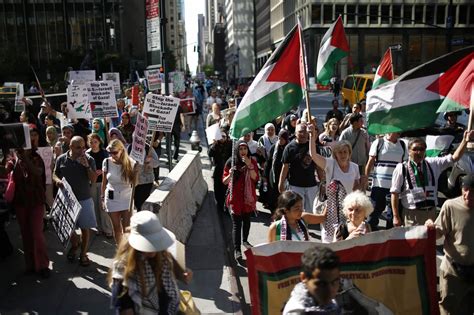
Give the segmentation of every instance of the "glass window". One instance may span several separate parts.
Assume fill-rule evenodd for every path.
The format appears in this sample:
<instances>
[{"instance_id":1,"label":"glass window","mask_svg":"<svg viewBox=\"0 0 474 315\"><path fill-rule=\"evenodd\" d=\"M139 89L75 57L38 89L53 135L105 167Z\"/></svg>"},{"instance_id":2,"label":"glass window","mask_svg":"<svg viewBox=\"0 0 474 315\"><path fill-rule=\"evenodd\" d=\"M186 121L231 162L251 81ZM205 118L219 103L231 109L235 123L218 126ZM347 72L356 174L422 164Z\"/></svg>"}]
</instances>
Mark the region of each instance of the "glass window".
<instances>
[{"instance_id":1,"label":"glass window","mask_svg":"<svg viewBox=\"0 0 474 315\"><path fill-rule=\"evenodd\" d=\"M378 24L378 20L379 10L378 11L379 6L374 4L371 4L370 7L370 24Z\"/></svg>"},{"instance_id":2,"label":"glass window","mask_svg":"<svg viewBox=\"0 0 474 315\"><path fill-rule=\"evenodd\" d=\"M390 6L388 5L382 5L381 8L381 23L384 24L390 24Z\"/></svg>"},{"instance_id":3,"label":"glass window","mask_svg":"<svg viewBox=\"0 0 474 315\"><path fill-rule=\"evenodd\" d=\"M331 5L324 5L323 9L324 11L324 19L323 23L325 24L329 24L333 22L333 16L332 18L333 12L333 6Z\"/></svg>"},{"instance_id":4,"label":"glass window","mask_svg":"<svg viewBox=\"0 0 474 315\"><path fill-rule=\"evenodd\" d=\"M401 24L401 5L393 5L392 8L392 24Z\"/></svg>"},{"instance_id":5,"label":"glass window","mask_svg":"<svg viewBox=\"0 0 474 315\"><path fill-rule=\"evenodd\" d=\"M425 8L425 23L428 24L434 24L435 10L435 9L434 5L426 5Z\"/></svg>"},{"instance_id":6,"label":"glass window","mask_svg":"<svg viewBox=\"0 0 474 315\"><path fill-rule=\"evenodd\" d=\"M347 5L347 12L346 10L347 16L347 23L350 24L355 24L356 22L356 6L354 5Z\"/></svg>"},{"instance_id":7,"label":"glass window","mask_svg":"<svg viewBox=\"0 0 474 315\"><path fill-rule=\"evenodd\" d=\"M445 16L446 6L444 5L438 5L437 7L436 20L436 24L445 24Z\"/></svg>"},{"instance_id":8,"label":"glass window","mask_svg":"<svg viewBox=\"0 0 474 315\"><path fill-rule=\"evenodd\" d=\"M366 35L364 42L365 47L364 68L362 73L371 73L373 67L377 67L379 63L382 56L380 52L381 49L379 43L379 35Z\"/></svg>"},{"instance_id":9,"label":"glass window","mask_svg":"<svg viewBox=\"0 0 474 315\"><path fill-rule=\"evenodd\" d=\"M343 19L343 21L345 16L344 13L344 5L335 5L335 18L337 19L338 16L341 15Z\"/></svg>"},{"instance_id":10,"label":"glass window","mask_svg":"<svg viewBox=\"0 0 474 315\"><path fill-rule=\"evenodd\" d=\"M415 8L415 15L414 19L416 24L422 24L423 22L423 5L416 5Z\"/></svg>"},{"instance_id":11,"label":"glass window","mask_svg":"<svg viewBox=\"0 0 474 315\"><path fill-rule=\"evenodd\" d=\"M311 11L311 20L312 24L321 24L321 5L319 4L312 4Z\"/></svg>"},{"instance_id":12,"label":"glass window","mask_svg":"<svg viewBox=\"0 0 474 315\"><path fill-rule=\"evenodd\" d=\"M457 23L460 24L467 24L467 12L468 8L467 5L459 5L458 8L458 19ZM471 10L473 9L472 7Z\"/></svg>"},{"instance_id":13,"label":"glass window","mask_svg":"<svg viewBox=\"0 0 474 315\"><path fill-rule=\"evenodd\" d=\"M353 78L352 76L348 76L344 82L344 88L348 89L352 89L353 87L354 81L353 83Z\"/></svg>"},{"instance_id":14,"label":"glass window","mask_svg":"<svg viewBox=\"0 0 474 315\"><path fill-rule=\"evenodd\" d=\"M361 24L367 24L367 5L359 5L358 8L358 23Z\"/></svg>"},{"instance_id":15,"label":"glass window","mask_svg":"<svg viewBox=\"0 0 474 315\"><path fill-rule=\"evenodd\" d=\"M356 87L357 91L362 91L365 80L365 79L360 77L356 77Z\"/></svg>"},{"instance_id":16,"label":"glass window","mask_svg":"<svg viewBox=\"0 0 474 315\"><path fill-rule=\"evenodd\" d=\"M404 20L404 24L412 24L412 6L410 5L404 5L403 7L403 11L404 15L403 16Z\"/></svg>"},{"instance_id":17,"label":"glass window","mask_svg":"<svg viewBox=\"0 0 474 315\"><path fill-rule=\"evenodd\" d=\"M410 34L409 38L408 59L408 68L412 68L417 66L422 63L421 62L421 49L422 39L420 35L416 35Z\"/></svg>"}]
</instances>

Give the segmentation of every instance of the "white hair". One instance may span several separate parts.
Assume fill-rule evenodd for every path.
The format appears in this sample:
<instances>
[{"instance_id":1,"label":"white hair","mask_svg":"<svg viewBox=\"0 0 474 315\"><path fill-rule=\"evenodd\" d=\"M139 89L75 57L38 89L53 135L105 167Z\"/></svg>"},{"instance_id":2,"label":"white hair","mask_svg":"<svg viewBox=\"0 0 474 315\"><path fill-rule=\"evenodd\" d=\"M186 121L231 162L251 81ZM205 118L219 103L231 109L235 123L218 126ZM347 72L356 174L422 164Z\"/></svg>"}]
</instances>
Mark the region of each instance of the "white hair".
<instances>
[{"instance_id":1,"label":"white hair","mask_svg":"<svg viewBox=\"0 0 474 315\"><path fill-rule=\"evenodd\" d=\"M364 212L364 217L366 218L374 211L373 206L371 200L367 197L365 193L359 190L357 190L348 194L345 198L343 202L343 212L347 219L348 217L349 211L348 209L353 206L357 206L361 208Z\"/></svg>"}]
</instances>

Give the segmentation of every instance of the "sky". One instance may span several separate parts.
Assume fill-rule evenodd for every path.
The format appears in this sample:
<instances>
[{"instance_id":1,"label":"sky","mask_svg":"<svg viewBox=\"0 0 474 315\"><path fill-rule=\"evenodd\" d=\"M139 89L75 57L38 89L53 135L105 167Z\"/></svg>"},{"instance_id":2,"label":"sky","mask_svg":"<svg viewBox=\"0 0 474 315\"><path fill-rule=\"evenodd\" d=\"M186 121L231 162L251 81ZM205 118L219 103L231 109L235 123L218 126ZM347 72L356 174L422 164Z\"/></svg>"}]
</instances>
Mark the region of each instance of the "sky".
<instances>
[{"instance_id":1,"label":"sky","mask_svg":"<svg viewBox=\"0 0 474 315\"><path fill-rule=\"evenodd\" d=\"M185 0L185 24L187 45L187 56L189 68L191 73L195 74L198 60L197 47L198 19L197 21L198 14L204 14L205 8L205 4L204 0ZM196 45L196 51L193 50Z\"/></svg>"}]
</instances>

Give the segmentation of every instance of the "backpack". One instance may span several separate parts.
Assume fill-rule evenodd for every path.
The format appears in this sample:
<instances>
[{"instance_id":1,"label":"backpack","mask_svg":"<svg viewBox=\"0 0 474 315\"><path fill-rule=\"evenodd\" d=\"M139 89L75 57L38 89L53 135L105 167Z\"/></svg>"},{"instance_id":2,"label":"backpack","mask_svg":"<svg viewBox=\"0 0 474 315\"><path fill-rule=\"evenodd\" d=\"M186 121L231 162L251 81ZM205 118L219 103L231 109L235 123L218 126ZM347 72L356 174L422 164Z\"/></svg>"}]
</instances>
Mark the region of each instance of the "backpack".
<instances>
[{"instance_id":1,"label":"backpack","mask_svg":"<svg viewBox=\"0 0 474 315\"><path fill-rule=\"evenodd\" d=\"M380 160L379 159L379 154L382 148L384 142L384 138L380 138L376 140L378 141L377 145L376 156L376 161ZM403 152L402 157L400 162L403 162L403 158L405 157L406 150L406 146L405 142L400 140L400 144L402 148Z\"/></svg>"}]
</instances>

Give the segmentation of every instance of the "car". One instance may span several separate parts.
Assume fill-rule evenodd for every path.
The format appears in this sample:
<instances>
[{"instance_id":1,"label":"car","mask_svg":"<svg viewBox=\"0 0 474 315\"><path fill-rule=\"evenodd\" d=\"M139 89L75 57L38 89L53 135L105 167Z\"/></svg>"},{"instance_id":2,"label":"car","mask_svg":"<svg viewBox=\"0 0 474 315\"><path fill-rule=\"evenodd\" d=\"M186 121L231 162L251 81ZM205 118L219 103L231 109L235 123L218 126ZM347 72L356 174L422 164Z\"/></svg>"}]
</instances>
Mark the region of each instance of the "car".
<instances>
[{"instance_id":1,"label":"car","mask_svg":"<svg viewBox=\"0 0 474 315\"><path fill-rule=\"evenodd\" d=\"M344 109L350 110L353 104L362 101L366 99L366 93L371 90L373 83L374 78L374 74L349 74L344 80L341 91L342 98L342 102ZM365 108L362 108L362 111L365 111Z\"/></svg>"}]
</instances>

